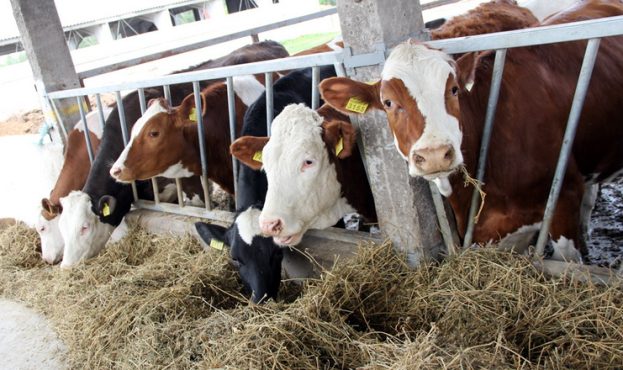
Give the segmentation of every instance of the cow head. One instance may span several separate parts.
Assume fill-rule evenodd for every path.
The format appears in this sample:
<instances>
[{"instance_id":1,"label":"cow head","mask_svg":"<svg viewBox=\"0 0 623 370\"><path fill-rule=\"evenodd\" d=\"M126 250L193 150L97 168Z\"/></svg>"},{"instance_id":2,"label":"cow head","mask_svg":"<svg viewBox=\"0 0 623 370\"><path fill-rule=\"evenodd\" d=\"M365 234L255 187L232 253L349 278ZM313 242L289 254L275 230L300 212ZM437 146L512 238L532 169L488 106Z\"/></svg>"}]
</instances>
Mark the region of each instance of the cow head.
<instances>
[{"instance_id":1,"label":"cow head","mask_svg":"<svg viewBox=\"0 0 623 370\"><path fill-rule=\"evenodd\" d=\"M60 261L63 255L64 242L59 229L59 216L62 211L62 207L59 205L55 205L47 198L43 198L41 202L42 207L40 215L36 225L36 229L39 235L41 241L42 259L49 264L54 264Z\"/></svg>"},{"instance_id":2,"label":"cow head","mask_svg":"<svg viewBox=\"0 0 623 370\"><path fill-rule=\"evenodd\" d=\"M250 208L239 215L229 229L216 225L197 222L195 226L201 238L210 246L215 241L220 241L230 246L231 257L238 268L241 279L253 302L258 303L270 298L275 299L277 298L281 275L281 264L283 257L283 251L273 243L271 238L261 237L258 225L259 210L255 208Z\"/></svg>"},{"instance_id":3,"label":"cow head","mask_svg":"<svg viewBox=\"0 0 623 370\"><path fill-rule=\"evenodd\" d=\"M393 134L396 147L401 156L408 162L410 176L420 176L430 180L445 179L464 161L461 151L462 134L460 123L459 95L460 89L455 63L447 54L420 43L406 42L395 47L385 63L381 81L370 85L345 78L332 78L323 80L320 86L323 98L328 104L345 113L364 113L370 108L382 110L386 112L390 128Z\"/></svg>"},{"instance_id":4,"label":"cow head","mask_svg":"<svg viewBox=\"0 0 623 370\"><path fill-rule=\"evenodd\" d=\"M112 225L101 221L108 217L114 212L116 204L115 198L107 196L100 198L97 209L99 214L94 214L91 199L88 194L81 191L72 191L67 197L61 198L61 204L64 210L59 219L59 226L60 232L65 242L65 246L61 266L63 268L71 267L80 261L90 258L98 254L103 248L114 229Z\"/></svg>"},{"instance_id":5,"label":"cow head","mask_svg":"<svg viewBox=\"0 0 623 370\"><path fill-rule=\"evenodd\" d=\"M335 161L350 156L356 140L355 130L349 122L341 121L326 121L318 114L302 104L287 106L272 122L272 134L271 138L241 137L231 145L231 153L248 166L256 169L263 168L267 175L268 187L265 203L259 219L262 233L273 237L275 242L280 245L297 245L306 231L311 228L322 229L333 225L346 214L354 211L342 195L342 186L337 177ZM261 151L261 164L257 159Z\"/></svg>"},{"instance_id":6,"label":"cow head","mask_svg":"<svg viewBox=\"0 0 623 370\"><path fill-rule=\"evenodd\" d=\"M136 180L144 180L155 176L174 177L188 177L194 174L183 166L180 159L187 146L183 127L185 123L197 120L197 114L195 110L194 95L190 94L184 99L180 106L171 108L163 97L149 101L149 107L132 128L131 137L128 144L110 169L111 176L120 182L126 183ZM205 97L201 95L203 100L202 105L205 113Z\"/></svg>"}]
</instances>

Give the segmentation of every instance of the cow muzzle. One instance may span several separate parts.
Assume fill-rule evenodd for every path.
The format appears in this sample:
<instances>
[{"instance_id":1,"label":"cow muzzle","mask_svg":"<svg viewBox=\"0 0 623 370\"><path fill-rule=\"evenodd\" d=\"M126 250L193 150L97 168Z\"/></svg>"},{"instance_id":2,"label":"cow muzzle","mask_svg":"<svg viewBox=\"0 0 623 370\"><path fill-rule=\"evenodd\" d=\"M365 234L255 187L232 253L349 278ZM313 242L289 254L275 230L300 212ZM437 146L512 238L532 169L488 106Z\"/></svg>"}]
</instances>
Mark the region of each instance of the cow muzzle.
<instances>
[{"instance_id":1,"label":"cow muzzle","mask_svg":"<svg viewBox=\"0 0 623 370\"><path fill-rule=\"evenodd\" d=\"M411 162L422 176L451 171L456 158L456 154L452 145L448 144L446 145L442 145L435 147L428 147L415 150L412 151L410 160Z\"/></svg>"}]
</instances>

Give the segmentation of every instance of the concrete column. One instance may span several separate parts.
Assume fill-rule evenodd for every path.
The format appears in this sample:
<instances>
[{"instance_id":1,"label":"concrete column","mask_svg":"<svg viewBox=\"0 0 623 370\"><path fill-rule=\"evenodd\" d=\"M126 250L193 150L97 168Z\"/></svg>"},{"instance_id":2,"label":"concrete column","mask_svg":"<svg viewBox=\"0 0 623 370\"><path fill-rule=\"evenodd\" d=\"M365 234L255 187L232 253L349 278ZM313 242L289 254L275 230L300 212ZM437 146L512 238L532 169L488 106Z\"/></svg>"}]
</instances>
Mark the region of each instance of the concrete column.
<instances>
[{"instance_id":1,"label":"concrete column","mask_svg":"<svg viewBox=\"0 0 623 370\"><path fill-rule=\"evenodd\" d=\"M43 94L42 89L48 92L82 87L68 49L58 14L53 0L11 0L14 15L22 40L23 45L28 57L33 74L39 93ZM67 99L57 104L65 128L69 131L80 118L79 108L75 99ZM45 116L50 116L50 112L44 111Z\"/></svg>"},{"instance_id":2,"label":"concrete column","mask_svg":"<svg viewBox=\"0 0 623 370\"><path fill-rule=\"evenodd\" d=\"M96 37L98 44L106 44L111 42L115 40L114 39L110 26L108 22L93 27L92 34Z\"/></svg>"},{"instance_id":3,"label":"concrete column","mask_svg":"<svg viewBox=\"0 0 623 370\"><path fill-rule=\"evenodd\" d=\"M413 179L408 176L407 164L399 155L395 148L392 135L388 127L385 114L377 111L360 117L351 115L352 122L360 128L367 169L375 199L381 231L391 239L398 250L406 252L410 263L415 266L425 259L435 258L445 249L439 229L428 183L424 180ZM354 55L374 52L381 42L389 48L410 37L426 38L419 0L339 0L337 5L344 43L352 48ZM357 68L348 72L350 77L362 81L378 80L380 78L381 66Z\"/></svg>"}]
</instances>

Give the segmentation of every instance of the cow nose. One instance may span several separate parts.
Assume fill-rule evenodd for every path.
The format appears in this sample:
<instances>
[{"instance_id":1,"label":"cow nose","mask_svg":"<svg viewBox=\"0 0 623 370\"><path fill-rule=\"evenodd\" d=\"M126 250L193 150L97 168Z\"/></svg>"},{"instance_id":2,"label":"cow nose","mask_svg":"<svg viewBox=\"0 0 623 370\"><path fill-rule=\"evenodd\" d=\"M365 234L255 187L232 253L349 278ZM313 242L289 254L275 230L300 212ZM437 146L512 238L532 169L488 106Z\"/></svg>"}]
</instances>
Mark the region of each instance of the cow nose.
<instances>
[{"instance_id":1,"label":"cow nose","mask_svg":"<svg viewBox=\"0 0 623 370\"><path fill-rule=\"evenodd\" d=\"M449 170L455 158L455 151L451 145L443 145L433 148L424 148L413 151L413 161L416 167L421 171L425 173L434 173Z\"/></svg>"},{"instance_id":2,"label":"cow nose","mask_svg":"<svg viewBox=\"0 0 623 370\"><path fill-rule=\"evenodd\" d=\"M277 218L275 219L260 220L260 226L261 230L264 235L273 236L279 235L283 228L282 225L283 223L281 219Z\"/></svg>"},{"instance_id":3,"label":"cow nose","mask_svg":"<svg viewBox=\"0 0 623 370\"><path fill-rule=\"evenodd\" d=\"M122 171L122 168L119 166L113 166L110 171L111 176L116 177L120 175Z\"/></svg>"}]
</instances>

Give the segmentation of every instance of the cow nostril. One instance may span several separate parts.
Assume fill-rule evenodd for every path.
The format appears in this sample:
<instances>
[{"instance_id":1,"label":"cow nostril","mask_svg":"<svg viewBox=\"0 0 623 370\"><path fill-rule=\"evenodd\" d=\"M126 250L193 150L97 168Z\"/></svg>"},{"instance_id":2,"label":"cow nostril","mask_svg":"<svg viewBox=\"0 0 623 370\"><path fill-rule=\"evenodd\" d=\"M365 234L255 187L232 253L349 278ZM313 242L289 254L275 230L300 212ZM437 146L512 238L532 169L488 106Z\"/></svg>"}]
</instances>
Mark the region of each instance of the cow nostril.
<instances>
[{"instance_id":1,"label":"cow nostril","mask_svg":"<svg viewBox=\"0 0 623 370\"><path fill-rule=\"evenodd\" d=\"M120 174L121 173L121 169L118 167L116 167L111 170L113 171L111 171L114 176L115 174L115 176Z\"/></svg>"},{"instance_id":2,"label":"cow nostril","mask_svg":"<svg viewBox=\"0 0 623 370\"><path fill-rule=\"evenodd\" d=\"M422 156L418 154L414 154L414 160L416 164L423 164L425 162L425 158Z\"/></svg>"},{"instance_id":3,"label":"cow nostril","mask_svg":"<svg viewBox=\"0 0 623 370\"><path fill-rule=\"evenodd\" d=\"M451 148L445 153L444 158L445 160L452 161L454 158L454 150L455 149Z\"/></svg>"}]
</instances>

